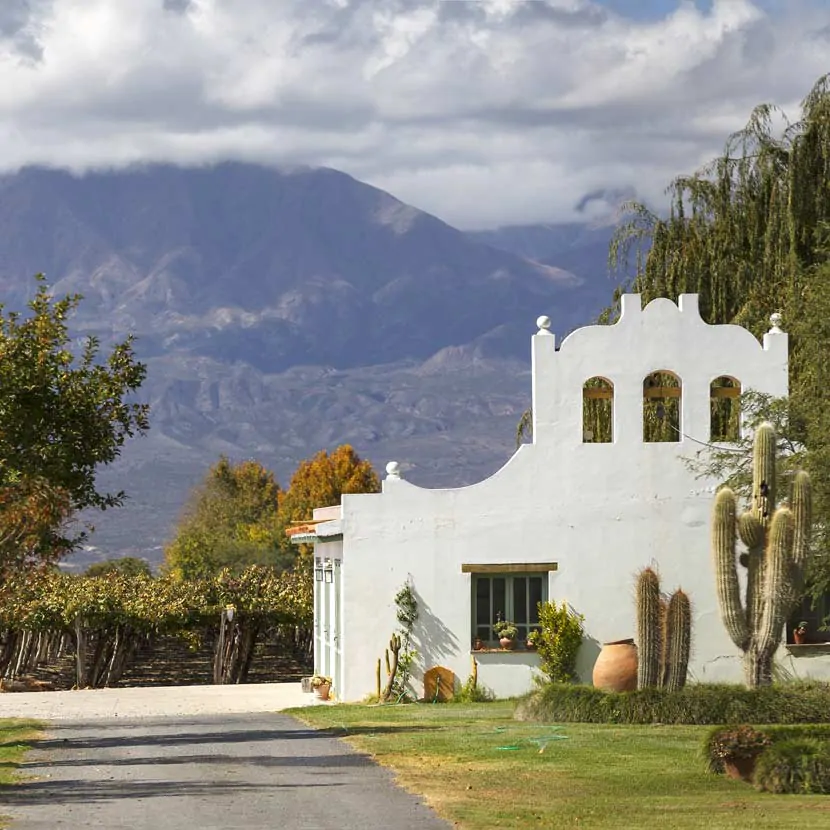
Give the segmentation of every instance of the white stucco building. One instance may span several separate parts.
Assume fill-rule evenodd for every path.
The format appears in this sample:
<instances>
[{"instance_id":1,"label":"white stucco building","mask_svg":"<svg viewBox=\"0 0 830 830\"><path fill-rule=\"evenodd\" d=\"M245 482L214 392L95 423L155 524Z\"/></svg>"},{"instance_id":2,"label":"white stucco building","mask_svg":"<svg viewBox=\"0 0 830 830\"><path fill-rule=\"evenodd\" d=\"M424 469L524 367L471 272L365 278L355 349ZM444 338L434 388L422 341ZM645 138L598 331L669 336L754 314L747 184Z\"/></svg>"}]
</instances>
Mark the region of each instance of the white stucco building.
<instances>
[{"instance_id":1,"label":"white stucco building","mask_svg":"<svg viewBox=\"0 0 830 830\"><path fill-rule=\"evenodd\" d=\"M417 693L425 668L447 666L463 683L469 674L472 643L477 635L493 642L491 627L498 612L521 625L520 639L533 619L538 599L565 600L584 617L586 637L577 663L580 676L588 682L602 643L635 636L634 574L645 565L658 565L664 591L682 587L694 603L691 678L699 681L740 680L740 656L720 623L710 562L709 521L716 482L698 480L683 461L711 441L710 406L717 379L729 378L735 391L751 389L781 397L788 392L788 338L775 320L761 343L741 326L707 326L698 314L697 295L682 295L677 305L662 298L642 309L639 295L625 295L617 324L580 328L558 344L545 317L532 341L533 443L523 445L495 475L470 487L434 490L413 486L391 462L380 494L343 496L342 505L315 510L314 520L293 538L315 544L315 672L332 676L337 699L356 702L375 691L375 666L396 627L394 595L406 581L413 587L421 611L413 643L419 654L414 680ZM480 681L502 698L528 691L538 658L532 651L501 651L476 651ZM643 384L656 371L672 373L679 382L679 424L675 424L676 441L649 443L643 437L643 398L670 394ZM611 401L614 434L606 444L583 432L583 402L593 396ZM827 658L818 648L800 660L792 649L781 653L792 672L817 676L830 674ZM606 381L604 394L595 390L597 377Z\"/></svg>"}]
</instances>

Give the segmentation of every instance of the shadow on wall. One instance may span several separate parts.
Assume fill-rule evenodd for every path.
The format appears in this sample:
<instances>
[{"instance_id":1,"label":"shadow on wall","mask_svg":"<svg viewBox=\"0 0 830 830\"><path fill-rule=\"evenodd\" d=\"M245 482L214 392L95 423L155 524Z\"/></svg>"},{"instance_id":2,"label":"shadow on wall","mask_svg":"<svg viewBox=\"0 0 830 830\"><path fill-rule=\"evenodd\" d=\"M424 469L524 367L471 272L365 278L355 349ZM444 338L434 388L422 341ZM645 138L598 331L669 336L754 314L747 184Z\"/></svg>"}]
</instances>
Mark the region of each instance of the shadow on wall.
<instances>
[{"instance_id":1,"label":"shadow on wall","mask_svg":"<svg viewBox=\"0 0 830 830\"><path fill-rule=\"evenodd\" d=\"M600 653L602 646L600 642L594 638L584 634L583 640L577 655L576 668L576 672L581 682L587 683L591 684L594 665Z\"/></svg>"},{"instance_id":2,"label":"shadow on wall","mask_svg":"<svg viewBox=\"0 0 830 830\"><path fill-rule=\"evenodd\" d=\"M418 604L418 618L413 635L413 642L425 671L433 667L441 664L443 659L457 653L459 648L457 636L431 611L429 606L417 590L413 587L413 593Z\"/></svg>"}]
</instances>

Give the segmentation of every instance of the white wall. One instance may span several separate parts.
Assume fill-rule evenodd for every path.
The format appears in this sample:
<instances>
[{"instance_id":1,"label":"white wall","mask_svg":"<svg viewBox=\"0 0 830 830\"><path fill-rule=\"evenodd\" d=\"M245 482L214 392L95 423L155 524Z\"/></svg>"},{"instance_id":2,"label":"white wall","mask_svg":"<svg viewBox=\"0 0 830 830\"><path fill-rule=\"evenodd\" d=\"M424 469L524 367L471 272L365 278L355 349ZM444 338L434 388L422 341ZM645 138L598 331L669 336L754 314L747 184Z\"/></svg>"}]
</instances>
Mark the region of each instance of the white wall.
<instances>
[{"instance_id":1,"label":"white wall","mask_svg":"<svg viewBox=\"0 0 830 830\"><path fill-rule=\"evenodd\" d=\"M695 295L683 295L678 306L660 299L641 310L638 295L625 296L622 319L614 326L591 326L572 333L557 352L554 337L545 331L532 337L534 444L524 445L496 475L471 487L428 491L397 478L386 478L382 494L344 496L342 510L344 573L343 621L344 677L339 699L356 701L373 691L375 666L396 626L393 596L406 580L412 580L422 614L415 634L421 669L440 664L451 668L463 683L470 673L471 611L471 576L462 572L462 564L558 562L558 570L549 575L549 599L566 600L585 617L586 639L579 657L579 673L587 681L602 642L635 636L633 585L635 573L645 565L658 564L664 591L680 586L691 596L694 616L692 674L699 681L740 679L740 658L719 622L709 550L709 519L715 482L699 482L680 459L692 456L709 437L709 383L723 374L738 378L746 388L783 396L787 391L787 335L775 332L765 335L763 347L748 331L736 326L707 326L699 317ZM682 430L689 436L678 443L645 444L642 440L642 379L655 370L671 370L683 379ZM613 444L582 444L582 392L584 380L599 374L615 385ZM503 697L529 689L536 655L506 653L479 655L479 680ZM827 661L810 661L825 671Z\"/></svg>"}]
</instances>

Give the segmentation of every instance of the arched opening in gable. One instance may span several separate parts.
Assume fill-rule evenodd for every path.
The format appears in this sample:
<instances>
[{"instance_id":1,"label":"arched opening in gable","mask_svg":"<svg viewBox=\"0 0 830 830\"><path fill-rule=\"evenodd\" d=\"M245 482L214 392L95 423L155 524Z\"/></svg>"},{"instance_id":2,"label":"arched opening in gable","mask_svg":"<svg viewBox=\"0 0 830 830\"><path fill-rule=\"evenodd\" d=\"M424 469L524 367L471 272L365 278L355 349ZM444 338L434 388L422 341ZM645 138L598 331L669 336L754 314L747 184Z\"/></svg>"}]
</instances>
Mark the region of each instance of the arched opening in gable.
<instances>
[{"instance_id":1,"label":"arched opening in gable","mask_svg":"<svg viewBox=\"0 0 830 830\"><path fill-rule=\"evenodd\" d=\"M583 443L612 443L614 439L614 386L611 381L603 377L592 377L583 384Z\"/></svg>"},{"instance_id":2,"label":"arched opening in gable","mask_svg":"<svg viewBox=\"0 0 830 830\"><path fill-rule=\"evenodd\" d=\"M681 414L682 410L682 380L674 373L667 370L658 370L648 375L643 382L643 441L648 443L659 442L679 442L682 438Z\"/></svg>"},{"instance_id":3,"label":"arched opening in gable","mask_svg":"<svg viewBox=\"0 0 830 830\"><path fill-rule=\"evenodd\" d=\"M710 383L710 440L716 442L736 442L740 439L741 423L741 413L740 398L742 391L741 382L732 376L720 376Z\"/></svg>"}]
</instances>

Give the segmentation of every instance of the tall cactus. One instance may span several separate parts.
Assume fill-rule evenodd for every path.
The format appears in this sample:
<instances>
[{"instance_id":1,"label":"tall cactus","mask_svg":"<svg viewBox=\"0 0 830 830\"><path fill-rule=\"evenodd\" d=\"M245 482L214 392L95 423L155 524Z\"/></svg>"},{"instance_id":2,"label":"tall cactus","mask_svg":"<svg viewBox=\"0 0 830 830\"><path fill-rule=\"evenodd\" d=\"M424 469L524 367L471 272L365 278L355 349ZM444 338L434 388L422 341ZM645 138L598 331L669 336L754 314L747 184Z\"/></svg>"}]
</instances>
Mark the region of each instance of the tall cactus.
<instances>
[{"instance_id":1,"label":"tall cactus","mask_svg":"<svg viewBox=\"0 0 830 830\"><path fill-rule=\"evenodd\" d=\"M682 688L686 684L691 644L691 603L686 593L679 589L670 597L666 610L663 687L670 691Z\"/></svg>"},{"instance_id":2,"label":"tall cactus","mask_svg":"<svg viewBox=\"0 0 830 830\"><path fill-rule=\"evenodd\" d=\"M638 650L638 688L662 687L673 691L684 686L687 678L691 639L691 606L688 596L679 588L666 602L661 595L658 575L652 568L644 568L638 575L636 593Z\"/></svg>"},{"instance_id":3,"label":"tall cactus","mask_svg":"<svg viewBox=\"0 0 830 830\"><path fill-rule=\"evenodd\" d=\"M790 507L776 507L776 434L771 424L765 423L756 430L753 449L753 475L751 508L737 519L737 498L730 488L720 489L715 500L712 525L712 549L718 601L723 624L732 641L744 654L745 679L749 687L772 683L772 659L779 645L786 620L798 599L808 558L811 527L811 491L809 475L802 471L796 473ZM745 603L741 603L741 589L737 566L738 561L747 568ZM748 551L739 557L735 554L738 535Z\"/></svg>"},{"instance_id":4,"label":"tall cactus","mask_svg":"<svg viewBox=\"0 0 830 830\"><path fill-rule=\"evenodd\" d=\"M644 568L638 575L636 590L638 664L638 688L654 687L658 685L660 676L660 659L662 650L661 639L661 602L659 578L652 568Z\"/></svg>"}]
</instances>

